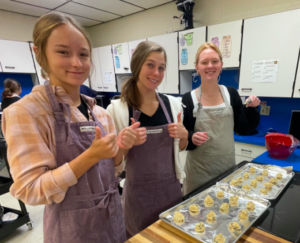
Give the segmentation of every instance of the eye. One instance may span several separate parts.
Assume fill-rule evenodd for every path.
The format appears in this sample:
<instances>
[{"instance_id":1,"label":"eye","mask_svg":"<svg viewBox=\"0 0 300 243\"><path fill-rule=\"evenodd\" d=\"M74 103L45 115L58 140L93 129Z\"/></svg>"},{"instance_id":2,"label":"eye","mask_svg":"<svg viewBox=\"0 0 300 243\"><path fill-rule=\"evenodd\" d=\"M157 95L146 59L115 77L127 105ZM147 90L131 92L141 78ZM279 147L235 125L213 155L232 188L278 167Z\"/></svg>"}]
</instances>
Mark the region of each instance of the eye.
<instances>
[{"instance_id":1,"label":"eye","mask_svg":"<svg viewBox=\"0 0 300 243\"><path fill-rule=\"evenodd\" d=\"M68 54L67 51L59 51L57 52L64 55Z\"/></svg>"},{"instance_id":2,"label":"eye","mask_svg":"<svg viewBox=\"0 0 300 243\"><path fill-rule=\"evenodd\" d=\"M159 67L160 72L161 71L165 71L165 68L163 67Z\"/></svg>"},{"instance_id":3,"label":"eye","mask_svg":"<svg viewBox=\"0 0 300 243\"><path fill-rule=\"evenodd\" d=\"M152 67L153 69L154 65L150 63L148 65L151 69Z\"/></svg>"},{"instance_id":4,"label":"eye","mask_svg":"<svg viewBox=\"0 0 300 243\"><path fill-rule=\"evenodd\" d=\"M81 53L83 54L80 54L80 56L87 57L89 57L89 55L85 53Z\"/></svg>"},{"instance_id":5,"label":"eye","mask_svg":"<svg viewBox=\"0 0 300 243\"><path fill-rule=\"evenodd\" d=\"M202 62L202 64L206 65L208 63L206 62Z\"/></svg>"}]
</instances>

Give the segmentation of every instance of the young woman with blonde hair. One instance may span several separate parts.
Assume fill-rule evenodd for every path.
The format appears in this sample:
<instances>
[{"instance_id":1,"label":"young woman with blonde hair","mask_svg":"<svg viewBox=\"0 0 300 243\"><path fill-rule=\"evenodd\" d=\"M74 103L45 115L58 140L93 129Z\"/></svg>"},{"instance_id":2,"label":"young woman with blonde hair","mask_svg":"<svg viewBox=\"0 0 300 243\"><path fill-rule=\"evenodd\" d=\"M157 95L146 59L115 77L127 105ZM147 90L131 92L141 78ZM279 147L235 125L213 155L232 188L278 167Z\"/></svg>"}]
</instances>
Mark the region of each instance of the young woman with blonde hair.
<instances>
[{"instance_id":1,"label":"young woman with blonde hair","mask_svg":"<svg viewBox=\"0 0 300 243\"><path fill-rule=\"evenodd\" d=\"M125 127L138 121L141 123L141 128L136 129L137 137L136 142L127 154L126 171L126 179L123 192L122 200L127 236L131 237L158 220L159 214L181 202L182 195L179 179L183 179L185 176L179 160L179 148L184 149L187 143L187 132L181 122L181 110L180 101L175 97L157 93L156 89L162 82L167 63L167 59L165 51L162 47L155 43L151 42L143 42L138 45L133 54L131 61L132 76L123 86L120 100L112 100L111 104L107 109L116 124L117 132L121 132Z\"/></svg>"},{"instance_id":2,"label":"young woman with blonde hair","mask_svg":"<svg viewBox=\"0 0 300 243\"><path fill-rule=\"evenodd\" d=\"M139 123L125 129L116 137L114 123L109 114L96 104L95 100L80 94L80 85L89 77L91 62L91 43L82 28L74 19L61 13L50 13L40 17L35 25L33 33L34 49L38 63L45 70L49 77L49 83L45 85L35 86L31 93L5 111L2 126L8 146L8 159L14 182L10 189L12 195L30 205L45 204L44 221L44 242L68 242L72 243L93 242L108 242L123 243L125 239L125 231L120 198L117 187L119 180L115 178L115 172L122 171L123 154L132 146L136 138L134 129L138 127Z\"/></svg>"},{"instance_id":3,"label":"young woman with blonde hair","mask_svg":"<svg viewBox=\"0 0 300 243\"><path fill-rule=\"evenodd\" d=\"M196 55L195 66L198 73L201 77L201 86L194 90L185 94L182 99L184 107L184 116L183 123L189 133L188 137L187 156L185 167L186 177L183 183L184 195L188 194L210 180L214 178L235 165L234 140L234 131L241 135L247 135L257 127L260 117L256 108L261 101L255 96L251 96L247 99L251 101L247 106L243 105L240 97L236 89L218 84L218 78L222 70L223 63L222 59L222 55L218 47L211 43L204 43L198 50Z\"/></svg>"}]
</instances>

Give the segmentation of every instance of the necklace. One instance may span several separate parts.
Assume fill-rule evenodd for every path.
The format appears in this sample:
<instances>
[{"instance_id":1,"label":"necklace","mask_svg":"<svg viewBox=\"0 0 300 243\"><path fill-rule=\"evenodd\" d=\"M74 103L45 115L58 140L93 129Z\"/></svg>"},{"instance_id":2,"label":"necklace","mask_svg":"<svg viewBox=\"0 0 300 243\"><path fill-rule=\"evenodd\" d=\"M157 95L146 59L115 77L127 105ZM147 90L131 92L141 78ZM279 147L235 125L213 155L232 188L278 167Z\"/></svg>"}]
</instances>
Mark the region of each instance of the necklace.
<instances>
[{"instance_id":1,"label":"necklace","mask_svg":"<svg viewBox=\"0 0 300 243\"><path fill-rule=\"evenodd\" d=\"M215 95L211 96L206 96L203 92L202 94L204 99L208 100L209 101L213 100L218 96L220 92L218 91Z\"/></svg>"}]
</instances>

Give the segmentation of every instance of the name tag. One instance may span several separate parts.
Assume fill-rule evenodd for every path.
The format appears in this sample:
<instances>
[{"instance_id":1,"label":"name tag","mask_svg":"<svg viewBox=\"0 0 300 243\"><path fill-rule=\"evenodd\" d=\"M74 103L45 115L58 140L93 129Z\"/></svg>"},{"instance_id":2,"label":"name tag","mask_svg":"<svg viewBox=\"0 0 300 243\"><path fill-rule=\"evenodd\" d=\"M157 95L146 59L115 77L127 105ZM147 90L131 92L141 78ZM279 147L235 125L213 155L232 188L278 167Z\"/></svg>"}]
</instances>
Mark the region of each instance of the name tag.
<instances>
[{"instance_id":1,"label":"name tag","mask_svg":"<svg viewBox=\"0 0 300 243\"><path fill-rule=\"evenodd\" d=\"M93 132L91 131L95 132L95 130L96 130L94 126L82 126L81 128L80 126L80 131L83 132Z\"/></svg>"},{"instance_id":2,"label":"name tag","mask_svg":"<svg viewBox=\"0 0 300 243\"><path fill-rule=\"evenodd\" d=\"M154 129L152 130L147 130L147 134L156 134L164 132L163 131L163 129Z\"/></svg>"}]
</instances>

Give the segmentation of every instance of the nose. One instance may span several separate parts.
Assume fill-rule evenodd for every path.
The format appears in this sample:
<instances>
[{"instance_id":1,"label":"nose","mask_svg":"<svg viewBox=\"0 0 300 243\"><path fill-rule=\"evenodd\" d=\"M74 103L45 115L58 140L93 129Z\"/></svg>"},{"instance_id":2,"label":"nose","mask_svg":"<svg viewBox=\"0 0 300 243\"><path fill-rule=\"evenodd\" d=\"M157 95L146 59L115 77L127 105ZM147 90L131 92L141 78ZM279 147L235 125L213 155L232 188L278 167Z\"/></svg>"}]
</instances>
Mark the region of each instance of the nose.
<instances>
[{"instance_id":1,"label":"nose","mask_svg":"<svg viewBox=\"0 0 300 243\"><path fill-rule=\"evenodd\" d=\"M82 67L82 63L80 59L77 55L74 55L72 58L71 62L72 66L77 67Z\"/></svg>"},{"instance_id":2,"label":"nose","mask_svg":"<svg viewBox=\"0 0 300 243\"><path fill-rule=\"evenodd\" d=\"M213 63L212 62L208 62L208 67L212 67L213 65Z\"/></svg>"},{"instance_id":3,"label":"nose","mask_svg":"<svg viewBox=\"0 0 300 243\"><path fill-rule=\"evenodd\" d=\"M155 68L154 73L155 76L158 76L159 74L159 68Z\"/></svg>"}]
</instances>

